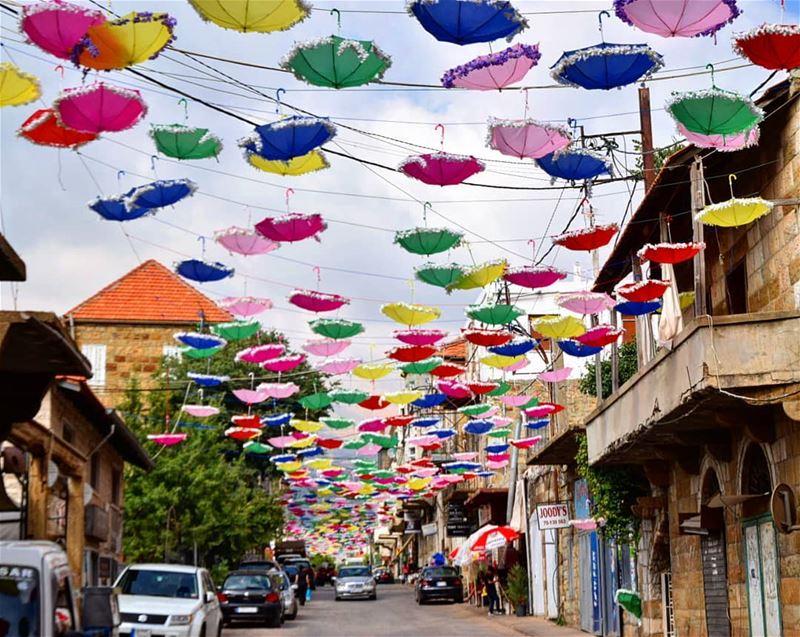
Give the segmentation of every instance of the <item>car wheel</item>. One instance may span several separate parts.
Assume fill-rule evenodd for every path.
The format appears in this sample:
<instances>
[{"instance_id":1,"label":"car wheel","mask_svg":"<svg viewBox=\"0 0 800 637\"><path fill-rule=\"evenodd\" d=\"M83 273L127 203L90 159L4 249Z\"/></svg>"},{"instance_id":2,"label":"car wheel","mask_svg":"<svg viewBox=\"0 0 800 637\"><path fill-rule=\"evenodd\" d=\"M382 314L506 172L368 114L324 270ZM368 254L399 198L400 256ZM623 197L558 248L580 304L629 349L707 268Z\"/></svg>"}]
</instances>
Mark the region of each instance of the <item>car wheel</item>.
<instances>
[{"instance_id":1,"label":"car wheel","mask_svg":"<svg viewBox=\"0 0 800 637\"><path fill-rule=\"evenodd\" d=\"M420 606L425 604L425 601L423 597L421 595L419 598L418 596L417 602Z\"/></svg>"},{"instance_id":2,"label":"car wheel","mask_svg":"<svg viewBox=\"0 0 800 637\"><path fill-rule=\"evenodd\" d=\"M292 611L293 612L285 617L290 620L295 620L297 616L298 612L298 607L296 601L293 607Z\"/></svg>"},{"instance_id":3,"label":"car wheel","mask_svg":"<svg viewBox=\"0 0 800 637\"><path fill-rule=\"evenodd\" d=\"M206 626L204 623L201 627L199 635L199 637L206 637Z\"/></svg>"},{"instance_id":4,"label":"car wheel","mask_svg":"<svg viewBox=\"0 0 800 637\"><path fill-rule=\"evenodd\" d=\"M341 601L341 599L337 594L334 599L335 599L336 603L337 602Z\"/></svg>"},{"instance_id":5,"label":"car wheel","mask_svg":"<svg viewBox=\"0 0 800 637\"><path fill-rule=\"evenodd\" d=\"M375 601L377 598L377 597L376 593L372 593L374 594L370 595L368 599L371 601Z\"/></svg>"},{"instance_id":6,"label":"car wheel","mask_svg":"<svg viewBox=\"0 0 800 637\"><path fill-rule=\"evenodd\" d=\"M279 628L281 624L281 620L282 618L280 613L268 618L266 623L267 627L272 628Z\"/></svg>"}]
</instances>

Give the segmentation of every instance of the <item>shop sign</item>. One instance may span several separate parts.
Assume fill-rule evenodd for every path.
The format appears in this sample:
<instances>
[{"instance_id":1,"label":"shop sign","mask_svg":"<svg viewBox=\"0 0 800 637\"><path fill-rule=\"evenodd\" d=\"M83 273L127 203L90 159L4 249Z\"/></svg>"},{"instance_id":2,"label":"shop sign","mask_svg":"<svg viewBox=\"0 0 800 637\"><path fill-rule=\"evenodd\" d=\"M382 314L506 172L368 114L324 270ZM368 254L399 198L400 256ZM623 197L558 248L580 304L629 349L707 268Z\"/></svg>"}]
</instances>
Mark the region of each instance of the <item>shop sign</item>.
<instances>
[{"instance_id":1,"label":"shop sign","mask_svg":"<svg viewBox=\"0 0 800 637\"><path fill-rule=\"evenodd\" d=\"M537 511L538 525L540 530L564 528L570 526L569 509L567 503L548 503L537 505Z\"/></svg>"}]
</instances>

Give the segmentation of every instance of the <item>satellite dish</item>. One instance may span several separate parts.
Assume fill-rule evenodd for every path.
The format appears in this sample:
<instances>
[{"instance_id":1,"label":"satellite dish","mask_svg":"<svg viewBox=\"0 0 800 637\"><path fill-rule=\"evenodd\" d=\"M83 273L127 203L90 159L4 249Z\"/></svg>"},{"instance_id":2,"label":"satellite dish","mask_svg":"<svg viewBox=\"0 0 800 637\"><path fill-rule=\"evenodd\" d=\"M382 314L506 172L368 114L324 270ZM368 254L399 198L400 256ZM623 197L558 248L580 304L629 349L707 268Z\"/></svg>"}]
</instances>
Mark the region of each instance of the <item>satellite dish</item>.
<instances>
[{"instance_id":1,"label":"satellite dish","mask_svg":"<svg viewBox=\"0 0 800 637\"><path fill-rule=\"evenodd\" d=\"M775 487L770 497L770 512L777 529L782 533L787 534L800 529L797 523L797 504L795 495L793 489L785 483L781 483Z\"/></svg>"},{"instance_id":2,"label":"satellite dish","mask_svg":"<svg viewBox=\"0 0 800 637\"><path fill-rule=\"evenodd\" d=\"M48 463L47 483L48 487L52 488L55 484L59 477L59 469L57 464L51 460Z\"/></svg>"},{"instance_id":3,"label":"satellite dish","mask_svg":"<svg viewBox=\"0 0 800 637\"><path fill-rule=\"evenodd\" d=\"M91 485L85 482L84 487L84 505L88 505L91 501L94 493L94 491Z\"/></svg>"}]
</instances>

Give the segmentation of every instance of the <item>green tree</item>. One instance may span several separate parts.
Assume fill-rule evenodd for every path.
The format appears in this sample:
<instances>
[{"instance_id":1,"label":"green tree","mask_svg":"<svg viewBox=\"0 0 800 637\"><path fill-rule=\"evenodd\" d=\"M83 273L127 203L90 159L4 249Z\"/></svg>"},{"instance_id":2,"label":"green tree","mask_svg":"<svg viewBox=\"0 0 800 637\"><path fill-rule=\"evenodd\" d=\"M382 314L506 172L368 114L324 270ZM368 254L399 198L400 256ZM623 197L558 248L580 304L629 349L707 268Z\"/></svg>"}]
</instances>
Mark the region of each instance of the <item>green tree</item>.
<instances>
[{"instance_id":1,"label":"green tree","mask_svg":"<svg viewBox=\"0 0 800 637\"><path fill-rule=\"evenodd\" d=\"M624 383L635 374L638 368L637 352L635 343L626 343L618 348L619 362L619 386ZM584 393L596 397L596 366L593 360L587 364L584 373L579 380L579 388ZM602 359L601 367L602 398L606 398L612 394L612 368L610 359Z\"/></svg>"}]
</instances>

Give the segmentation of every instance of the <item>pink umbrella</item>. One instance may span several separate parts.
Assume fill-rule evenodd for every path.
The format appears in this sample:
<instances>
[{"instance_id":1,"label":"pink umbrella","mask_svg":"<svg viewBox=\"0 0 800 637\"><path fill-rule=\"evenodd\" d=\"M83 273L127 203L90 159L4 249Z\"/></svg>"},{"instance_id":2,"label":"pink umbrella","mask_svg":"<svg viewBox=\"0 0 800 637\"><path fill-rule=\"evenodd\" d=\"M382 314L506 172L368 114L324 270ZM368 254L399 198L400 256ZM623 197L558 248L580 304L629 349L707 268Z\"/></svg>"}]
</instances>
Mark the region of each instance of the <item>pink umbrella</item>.
<instances>
[{"instance_id":1,"label":"pink umbrella","mask_svg":"<svg viewBox=\"0 0 800 637\"><path fill-rule=\"evenodd\" d=\"M262 363L262 367L267 370L277 373L281 373L290 371L300 365L305 361L305 356L301 354L291 355L278 358Z\"/></svg>"},{"instance_id":2,"label":"pink umbrella","mask_svg":"<svg viewBox=\"0 0 800 637\"><path fill-rule=\"evenodd\" d=\"M298 392L300 388L295 384L291 382L287 383L262 383L257 386L257 390L266 394L269 398L278 399L284 399L289 397Z\"/></svg>"},{"instance_id":3,"label":"pink umbrella","mask_svg":"<svg viewBox=\"0 0 800 637\"><path fill-rule=\"evenodd\" d=\"M327 225L319 214L312 214L288 213L288 214L276 217L268 217L256 224L255 229L261 234L272 241L281 242L297 242L312 237L319 240L318 235L326 229Z\"/></svg>"},{"instance_id":4,"label":"pink umbrella","mask_svg":"<svg viewBox=\"0 0 800 637\"><path fill-rule=\"evenodd\" d=\"M500 453L496 454L487 454L487 460L495 462L502 462L510 460L511 457L509 453Z\"/></svg>"},{"instance_id":5,"label":"pink umbrella","mask_svg":"<svg viewBox=\"0 0 800 637\"><path fill-rule=\"evenodd\" d=\"M442 481L446 483L451 484L459 482L463 480L465 476L458 474L445 474L440 476Z\"/></svg>"},{"instance_id":6,"label":"pink umbrella","mask_svg":"<svg viewBox=\"0 0 800 637\"><path fill-rule=\"evenodd\" d=\"M493 423L495 428L501 428L509 425L513 422L513 418L502 416L494 416L488 419Z\"/></svg>"},{"instance_id":7,"label":"pink umbrella","mask_svg":"<svg viewBox=\"0 0 800 637\"><path fill-rule=\"evenodd\" d=\"M733 21L740 13L735 0L672 0L665 2L653 2L653 0L615 0L614 5L616 15L622 20L646 32L665 37L691 37L712 35L728 23Z\"/></svg>"},{"instance_id":8,"label":"pink umbrella","mask_svg":"<svg viewBox=\"0 0 800 637\"><path fill-rule=\"evenodd\" d=\"M705 135L693 132L685 128L682 123L677 123L678 132L685 137L687 141L701 148L712 148L724 152L731 152L739 150L743 148L750 147L758 144L760 137L760 130L757 125L750 129L741 133L730 135Z\"/></svg>"},{"instance_id":9,"label":"pink umbrella","mask_svg":"<svg viewBox=\"0 0 800 637\"><path fill-rule=\"evenodd\" d=\"M560 280L566 278L566 274L556 269L549 266L542 266L530 265L508 269L503 276L504 280L519 286L533 289L546 287Z\"/></svg>"},{"instance_id":10,"label":"pink umbrella","mask_svg":"<svg viewBox=\"0 0 800 637\"><path fill-rule=\"evenodd\" d=\"M423 478L428 477L432 477L436 475L439 471L439 469L435 467L431 468L422 468L415 471L413 473L414 476Z\"/></svg>"},{"instance_id":11,"label":"pink umbrella","mask_svg":"<svg viewBox=\"0 0 800 637\"><path fill-rule=\"evenodd\" d=\"M233 314L242 317L248 317L257 315L273 307L271 299L244 296L246 297L227 297L218 302L219 306L229 311Z\"/></svg>"},{"instance_id":12,"label":"pink umbrella","mask_svg":"<svg viewBox=\"0 0 800 637\"><path fill-rule=\"evenodd\" d=\"M243 389L237 389L233 390L234 396L241 401L249 405L260 403L268 399L270 397L264 392L259 390Z\"/></svg>"},{"instance_id":13,"label":"pink umbrella","mask_svg":"<svg viewBox=\"0 0 800 637\"><path fill-rule=\"evenodd\" d=\"M513 372L521 370L530 365L530 361L524 356L515 362L511 364L501 368L505 371L509 372Z\"/></svg>"},{"instance_id":14,"label":"pink umbrella","mask_svg":"<svg viewBox=\"0 0 800 637\"><path fill-rule=\"evenodd\" d=\"M615 304L615 300L606 293L597 293L589 291L579 291L571 293L559 295L556 300L559 306L569 311L584 315L590 315L599 313L604 310L612 308Z\"/></svg>"},{"instance_id":15,"label":"pink umbrella","mask_svg":"<svg viewBox=\"0 0 800 637\"><path fill-rule=\"evenodd\" d=\"M424 436L411 437L405 441L414 446L424 447L434 443L438 441L438 437L434 435L422 435Z\"/></svg>"},{"instance_id":16,"label":"pink umbrella","mask_svg":"<svg viewBox=\"0 0 800 637\"><path fill-rule=\"evenodd\" d=\"M221 411L217 408L212 406L200 405L184 405L181 410L192 416L202 418L216 415Z\"/></svg>"},{"instance_id":17,"label":"pink umbrella","mask_svg":"<svg viewBox=\"0 0 800 637\"><path fill-rule=\"evenodd\" d=\"M357 455L364 456L369 456L376 455L382 450L381 446L375 443L367 443L367 444L359 448L356 452Z\"/></svg>"},{"instance_id":18,"label":"pink umbrella","mask_svg":"<svg viewBox=\"0 0 800 637\"><path fill-rule=\"evenodd\" d=\"M597 347L602 347L615 342L625 333L625 330L612 325L599 325L589 329L583 334L576 337L576 340L585 345Z\"/></svg>"},{"instance_id":19,"label":"pink umbrella","mask_svg":"<svg viewBox=\"0 0 800 637\"><path fill-rule=\"evenodd\" d=\"M132 127L146 114L147 108L140 96L139 91L117 87L100 82L96 82L81 87L64 90L52 103L59 124L78 131L95 133L110 132L118 132Z\"/></svg>"},{"instance_id":20,"label":"pink umbrella","mask_svg":"<svg viewBox=\"0 0 800 637\"><path fill-rule=\"evenodd\" d=\"M296 306L316 313L336 310L349 303L349 299L339 295L307 290L294 290L288 298L289 302Z\"/></svg>"},{"instance_id":21,"label":"pink umbrella","mask_svg":"<svg viewBox=\"0 0 800 637\"><path fill-rule=\"evenodd\" d=\"M596 529L598 525L597 521L591 518L587 519L575 520L570 520L570 525L579 530L590 531Z\"/></svg>"},{"instance_id":22,"label":"pink umbrella","mask_svg":"<svg viewBox=\"0 0 800 637\"><path fill-rule=\"evenodd\" d=\"M105 16L99 11L60 1L40 2L23 5L22 10L21 29L32 43L47 52L62 59L70 59L75 48L85 36L90 27L105 23Z\"/></svg>"},{"instance_id":23,"label":"pink umbrella","mask_svg":"<svg viewBox=\"0 0 800 637\"><path fill-rule=\"evenodd\" d=\"M308 341L301 347L310 354L317 356L324 357L334 356L344 351L352 342L348 340L319 339Z\"/></svg>"},{"instance_id":24,"label":"pink umbrella","mask_svg":"<svg viewBox=\"0 0 800 637\"><path fill-rule=\"evenodd\" d=\"M351 372L356 367L360 365L363 361L360 359L334 359L323 363L316 366L316 369L324 373L335 375L345 374Z\"/></svg>"},{"instance_id":25,"label":"pink umbrella","mask_svg":"<svg viewBox=\"0 0 800 637\"><path fill-rule=\"evenodd\" d=\"M483 171L485 167L481 161L471 156L459 155L442 152L437 152L407 157L398 167L399 171L426 184L442 186L459 184L475 174Z\"/></svg>"},{"instance_id":26,"label":"pink umbrella","mask_svg":"<svg viewBox=\"0 0 800 637\"><path fill-rule=\"evenodd\" d=\"M406 330L399 330L394 332L394 337L403 343L414 346L422 346L433 345L447 336L447 332L442 330L430 329L410 329Z\"/></svg>"},{"instance_id":27,"label":"pink umbrella","mask_svg":"<svg viewBox=\"0 0 800 637\"><path fill-rule=\"evenodd\" d=\"M513 446L518 448L525 449L529 448L537 444L542 440L542 436L532 436L534 437L523 438L515 440L509 440L508 442Z\"/></svg>"},{"instance_id":28,"label":"pink umbrella","mask_svg":"<svg viewBox=\"0 0 800 637\"><path fill-rule=\"evenodd\" d=\"M186 440L188 436L186 433L163 433L161 434L151 434L147 436L148 439L164 446L174 446Z\"/></svg>"},{"instance_id":29,"label":"pink umbrella","mask_svg":"<svg viewBox=\"0 0 800 637\"><path fill-rule=\"evenodd\" d=\"M558 412L559 411L553 404L544 404L524 410L526 417L534 420L546 417Z\"/></svg>"},{"instance_id":30,"label":"pink umbrella","mask_svg":"<svg viewBox=\"0 0 800 637\"><path fill-rule=\"evenodd\" d=\"M526 158L537 159L558 151L569 145L572 141L570 133L565 127L537 122L531 119L509 120L490 118L488 123L487 140L487 145L503 154L521 159Z\"/></svg>"},{"instance_id":31,"label":"pink umbrella","mask_svg":"<svg viewBox=\"0 0 800 637\"><path fill-rule=\"evenodd\" d=\"M522 395L504 395L499 397L499 400L505 405L511 407L519 407L528 403L533 399L533 396L521 394Z\"/></svg>"},{"instance_id":32,"label":"pink umbrella","mask_svg":"<svg viewBox=\"0 0 800 637\"><path fill-rule=\"evenodd\" d=\"M478 452L460 452L458 453L454 453L453 456L454 459L460 461L469 461L473 460L478 457Z\"/></svg>"},{"instance_id":33,"label":"pink umbrella","mask_svg":"<svg viewBox=\"0 0 800 637\"><path fill-rule=\"evenodd\" d=\"M279 243L270 240L254 231L234 226L228 228L214 233L214 240L225 248L230 252L248 256L268 253L280 247Z\"/></svg>"},{"instance_id":34,"label":"pink umbrella","mask_svg":"<svg viewBox=\"0 0 800 637\"><path fill-rule=\"evenodd\" d=\"M285 350L285 345L272 343L274 344L269 344L254 346L243 349L236 353L235 358L236 362L244 362L256 364L260 364L266 361L274 359L282 355Z\"/></svg>"},{"instance_id":35,"label":"pink umbrella","mask_svg":"<svg viewBox=\"0 0 800 637\"><path fill-rule=\"evenodd\" d=\"M370 419L361 422L358 426L358 431L363 432L368 432L372 433L384 431L389 425L382 419Z\"/></svg>"},{"instance_id":36,"label":"pink umbrella","mask_svg":"<svg viewBox=\"0 0 800 637\"><path fill-rule=\"evenodd\" d=\"M289 447L289 446L297 441L293 436L278 436L278 437L267 438L267 443L276 448L281 449Z\"/></svg>"},{"instance_id":37,"label":"pink umbrella","mask_svg":"<svg viewBox=\"0 0 800 637\"><path fill-rule=\"evenodd\" d=\"M522 80L530 69L537 64L541 56L537 45L528 45L520 43L498 52L478 57L467 63L449 70L441 78L442 85L446 88L451 88L455 87L476 90L498 90Z\"/></svg>"},{"instance_id":38,"label":"pink umbrella","mask_svg":"<svg viewBox=\"0 0 800 637\"><path fill-rule=\"evenodd\" d=\"M558 369L542 372L537 375L538 379L545 382L554 383L561 382L569 378L573 368L568 367L564 367Z\"/></svg>"},{"instance_id":39,"label":"pink umbrella","mask_svg":"<svg viewBox=\"0 0 800 637\"><path fill-rule=\"evenodd\" d=\"M437 388L443 393L452 398L467 398L472 396L472 392L466 384L453 380L441 380L436 383Z\"/></svg>"}]
</instances>

